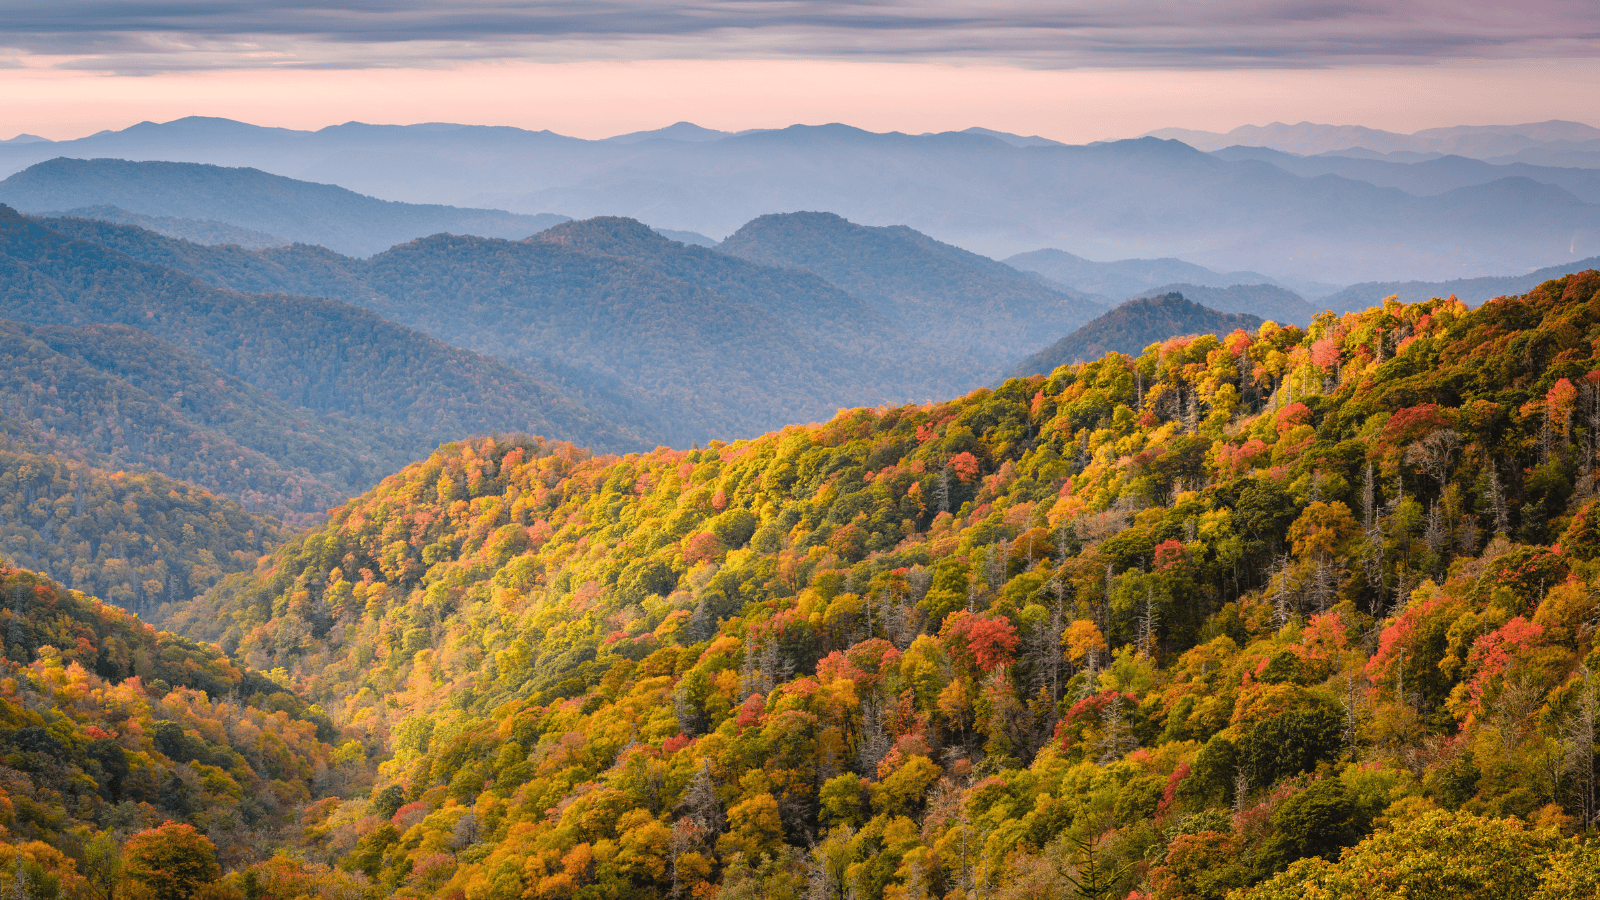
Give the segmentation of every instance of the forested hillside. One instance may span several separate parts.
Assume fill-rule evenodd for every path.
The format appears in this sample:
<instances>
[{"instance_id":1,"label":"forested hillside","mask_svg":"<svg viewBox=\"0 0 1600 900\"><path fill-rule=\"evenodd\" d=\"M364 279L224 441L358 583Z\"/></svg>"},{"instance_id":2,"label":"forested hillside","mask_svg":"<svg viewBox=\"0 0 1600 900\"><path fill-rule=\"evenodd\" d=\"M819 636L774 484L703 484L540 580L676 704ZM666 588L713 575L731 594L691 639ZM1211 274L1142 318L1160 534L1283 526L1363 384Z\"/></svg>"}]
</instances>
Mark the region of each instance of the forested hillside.
<instances>
[{"instance_id":1,"label":"forested hillside","mask_svg":"<svg viewBox=\"0 0 1600 900\"><path fill-rule=\"evenodd\" d=\"M206 247L126 226L81 219L41 219L51 230L116 249L142 261L180 269L215 287L331 297L356 304L455 345L501 358L580 402L597 415L649 437L636 443L682 445L730 435L754 435L792 422L824 419L842 407L956 394L1001 371L994 363L931 345L920 332L884 317L866 302L809 273L780 269L673 241L631 219L601 218L564 224L520 242L440 234L401 245L365 261L304 245L253 252L234 247Z\"/></svg>"},{"instance_id":2,"label":"forested hillside","mask_svg":"<svg viewBox=\"0 0 1600 900\"><path fill-rule=\"evenodd\" d=\"M454 897L991 898L1592 897L1597 889L1598 845L1573 839L1596 819L1596 586L1599 578L1600 272L1586 271L1471 311L1455 300L1387 305L1294 327L1175 339L930 405L848 410L829 422L702 449L602 457L539 439L486 439L447 446L336 511L326 525L288 543L253 575L232 577L178 619L255 667L275 667L338 720L391 752L370 795L329 810L312 851L372 877L382 895Z\"/></svg>"},{"instance_id":3,"label":"forested hillside","mask_svg":"<svg viewBox=\"0 0 1600 900\"><path fill-rule=\"evenodd\" d=\"M1046 374L1062 365L1095 360L1111 352L1135 356L1152 344L1177 336L1208 334L1219 337L1240 329L1255 329L1263 323L1258 316L1218 312L1174 292L1157 296L1127 301L1024 360L1011 373L1012 377Z\"/></svg>"},{"instance_id":4,"label":"forested hillside","mask_svg":"<svg viewBox=\"0 0 1600 900\"><path fill-rule=\"evenodd\" d=\"M221 866L240 871L235 881L319 883L325 897L360 897L364 879L287 859L262 863L275 848L298 849L306 826L338 791L358 793L365 787L367 749L355 741L340 742L327 716L263 674L238 667L213 649L151 628L129 614L32 573L0 566L0 630L5 642L0 679L0 866L5 869L5 896L37 898L181 897L219 875ZM243 897L237 890L209 896Z\"/></svg>"},{"instance_id":5,"label":"forested hillside","mask_svg":"<svg viewBox=\"0 0 1600 900\"><path fill-rule=\"evenodd\" d=\"M246 513L238 504L209 494L188 483L153 474L108 473L51 456L0 449L0 559L30 570L46 573L64 585L146 616L163 603L185 601L201 595L225 574L251 570L263 551L270 551L281 539L281 526L274 520Z\"/></svg>"},{"instance_id":6,"label":"forested hillside","mask_svg":"<svg viewBox=\"0 0 1600 900\"><path fill-rule=\"evenodd\" d=\"M443 442L472 434L522 430L558 435L610 450L653 444L630 425L609 421L572 401L558 390L504 364L440 342L352 305L330 300L221 291L162 264L145 263L97 243L73 239L0 207L0 318L36 327L7 326L10 361L0 393L7 431L26 445L105 467L151 469L188 480L277 514L313 516ZM100 226L157 237L129 226Z\"/></svg>"},{"instance_id":7,"label":"forested hillside","mask_svg":"<svg viewBox=\"0 0 1600 900\"><path fill-rule=\"evenodd\" d=\"M307 521L374 483L407 459L379 425L314 413L254 389L162 339L127 326L107 325L29 327L0 319L0 427L18 445L101 468L158 471L241 501L249 508L293 522Z\"/></svg>"}]
</instances>

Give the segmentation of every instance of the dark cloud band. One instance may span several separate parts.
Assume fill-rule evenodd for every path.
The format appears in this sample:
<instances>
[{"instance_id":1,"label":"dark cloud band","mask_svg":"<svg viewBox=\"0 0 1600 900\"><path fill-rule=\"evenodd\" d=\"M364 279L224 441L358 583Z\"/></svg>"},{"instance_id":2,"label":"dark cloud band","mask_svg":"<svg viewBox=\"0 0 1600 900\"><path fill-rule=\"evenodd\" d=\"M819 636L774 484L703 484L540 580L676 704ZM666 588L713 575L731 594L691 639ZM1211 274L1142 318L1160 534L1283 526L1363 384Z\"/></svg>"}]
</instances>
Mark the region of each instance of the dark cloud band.
<instances>
[{"instance_id":1,"label":"dark cloud band","mask_svg":"<svg viewBox=\"0 0 1600 900\"><path fill-rule=\"evenodd\" d=\"M1127 2L807 2L803 0L709 0L705 2L472 0L292 0L270 3L217 0L14 0L0 5L0 45L16 54L64 58L71 68L154 70L288 66L363 67L474 59L810 58L950 60L1052 67L1111 66L1160 67L1323 66L1377 62L1427 62L1444 58L1509 58L1596 55L1600 31L1591 0L1529 0L1515 7L1434 0L1294 2L1279 0L1134 0Z\"/></svg>"}]
</instances>

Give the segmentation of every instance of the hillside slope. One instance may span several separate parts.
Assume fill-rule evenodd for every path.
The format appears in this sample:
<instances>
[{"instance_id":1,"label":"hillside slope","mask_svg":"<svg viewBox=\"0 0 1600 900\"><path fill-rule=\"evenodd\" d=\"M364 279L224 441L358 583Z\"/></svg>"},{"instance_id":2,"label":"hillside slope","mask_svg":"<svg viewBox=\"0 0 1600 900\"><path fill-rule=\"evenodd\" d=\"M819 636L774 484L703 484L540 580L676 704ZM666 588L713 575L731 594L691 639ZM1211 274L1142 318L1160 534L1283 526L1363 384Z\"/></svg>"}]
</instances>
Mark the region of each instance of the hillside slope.
<instances>
[{"instance_id":1,"label":"hillside slope","mask_svg":"<svg viewBox=\"0 0 1600 900\"><path fill-rule=\"evenodd\" d=\"M16 444L108 470L157 471L236 499L255 511L298 523L321 515L326 509L365 489L410 457L383 425L309 411L257 390L158 337L124 325L30 326L0 320L0 427Z\"/></svg>"},{"instance_id":2,"label":"hillside slope","mask_svg":"<svg viewBox=\"0 0 1600 900\"><path fill-rule=\"evenodd\" d=\"M1586 271L1471 311L1459 302L1395 303L1298 327L1170 341L1135 358L1114 354L939 404L845 411L828 423L700 449L603 458L531 438L450 445L341 509L252 575L227 580L186 614L193 634L239 634L242 659L283 669L331 713L393 750L372 800L342 803L333 820L351 824L317 851L374 875L383 892L435 896L824 896L1071 897L1088 881L1097 897L1304 897L1307 884L1365 883L1377 894L1566 897L1597 855L1568 838L1593 819L1598 687L1591 673L1600 561L1596 383L1600 369L1600 272ZM391 788L417 811L404 834L371 812ZM457 858L438 859L463 823L482 832Z\"/></svg>"},{"instance_id":3,"label":"hillside slope","mask_svg":"<svg viewBox=\"0 0 1600 900\"><path fill-rule=\"evenodd\" d=\"M215 221L363 257L417 237L443 232L522 238L566 219L559 215L517 215L500 210L474 209L384 201L333 185L301 181L248 168L231 168L180 162L136 162L118 159L69 159L63 157L39 163L0 181L0 202L31 214L109 205L146 216Z\"/></svg>"},{"instance_id":4,"label":"hillside slope","mask_svg":"<svg viewBox=\"0 0 1600 900\"><path fill-rule=\"evenodd\" d=\"M1094 360L1112 352L1136 356L1150 345L1180 336L1207 334L1223 337L1236 330L1256 330L1264 320L1252 315L1223 313L1190 300L1180 293L1173 292L1154 297L1131 300L1113 309L1024 360L1010 373L1012 377L1046 374L1063 365Z\"/></svg>"}]
</instances>

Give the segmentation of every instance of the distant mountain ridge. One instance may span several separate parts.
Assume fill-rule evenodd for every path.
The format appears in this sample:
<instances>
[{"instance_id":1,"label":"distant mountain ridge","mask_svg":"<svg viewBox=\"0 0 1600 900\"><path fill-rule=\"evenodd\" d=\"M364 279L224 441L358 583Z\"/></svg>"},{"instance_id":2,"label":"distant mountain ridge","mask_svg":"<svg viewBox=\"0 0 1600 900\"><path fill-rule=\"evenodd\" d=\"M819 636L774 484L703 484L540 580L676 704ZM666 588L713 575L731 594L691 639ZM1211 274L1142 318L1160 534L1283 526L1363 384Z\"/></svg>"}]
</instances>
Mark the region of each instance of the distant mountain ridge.
<instances>
[{"instance_id":1,"label":"distant mountain ridge","mask_svg":"<svg viewBox=\"0 0 1600 900\"><path fill-rule=\"evenodd\" d=\"M1253 331L1261 326L1263 320L1253 315L1224 313L1202 306L1175 292L1160 296L1130 300L1022 361L1007 377L1017 378L1050 373L1062 365L1099 359L1107 353L1115 352L1137 357L1150 344L1185 335L1212 334L1222 337L1236 330Z\"/></svg>"},{"instance_id":2,"label":"distant mountain ridge","mask_svg":"<svg viewBox=\"0 0 1600 900\"><path fill-rule=\"evenodd\" d=\"M304 243L317 244L351 255L368 256L417 237L446 232L521 238L566 220L566 216L515 214L497 210L401 203L379 200L335 185L304 182L252 169L174 162L133 162L115 159L78 160L61 157L35 165L0 182L0 202L29 213L113 206L144 216L215 221Z\"/></svg>"},{"instance_id":3,"label":"distant mountain ridge","mask_svg":"<svg viewBox=\"0 0 1600 900\"><path fill-rule=\"evenodd\" d=\"M1497 159L1532 150L1550 147L1600 152L1600 128L1576 122L1552 120L1546 122L1504 126L1461 126L1426 129L1408 135L1360 126L1341 126L1302 122L1293 125L1277 122L1264 126L1244 125L1225 133L1169 128L1147 132L1147 136L1180 140L1201 150L1212 151L1235 145L1268 147L1302 155L1340 152L1356 147L1380 153L1455 154L1480 159Z\"/></svg>"},{"instance_id":4,"label":"distant mountain ridge","mask_svg":"<svg viewBox=\"0 0 1600 900\"><path fill-rule=\"evenodd\" d=\"M1384 187L1395 187L1417 196L1432 196L1463 187L1485 184L1507 177L1520 177L1557 186L1587 203L1600 202L1600 168L1580 168L1532 165L1520 162L1496 164L1459 155L1439 155L1434 158L1411 163L1347 155L1320 155L1304 156L1270 148L1234 145L1212 152L1213 157L1230 160L1255 160L1265 162L1300 176L1313 178L1331 174Z\"/></svg>"}]
</instances>

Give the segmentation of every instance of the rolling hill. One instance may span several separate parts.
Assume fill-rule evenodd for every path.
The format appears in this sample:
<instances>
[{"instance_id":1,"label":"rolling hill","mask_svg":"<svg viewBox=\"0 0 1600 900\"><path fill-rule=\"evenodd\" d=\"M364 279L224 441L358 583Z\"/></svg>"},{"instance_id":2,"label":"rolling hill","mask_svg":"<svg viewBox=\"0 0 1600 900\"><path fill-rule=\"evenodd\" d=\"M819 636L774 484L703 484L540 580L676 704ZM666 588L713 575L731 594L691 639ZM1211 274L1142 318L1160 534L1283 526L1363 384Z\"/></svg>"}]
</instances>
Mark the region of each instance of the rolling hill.
<instances>
[{"instance_id":1,"label":"rolling hill","mask_svg":"<svg viewBox=\"0 0 1600 900\"><path fill-rule=\"evenodd\" d=\"M1253 315L1222 313L1189 300L1178 292L1127 301L1026 359L1013 370L1010 377L1048 374L1063 365L1095 360L1109 353L1137 356L1148 346L1180 336L1208 334L1223 337L1237 330L1252 331L1262 325L1262 319Z\"/></svg>"}]
</instances>

